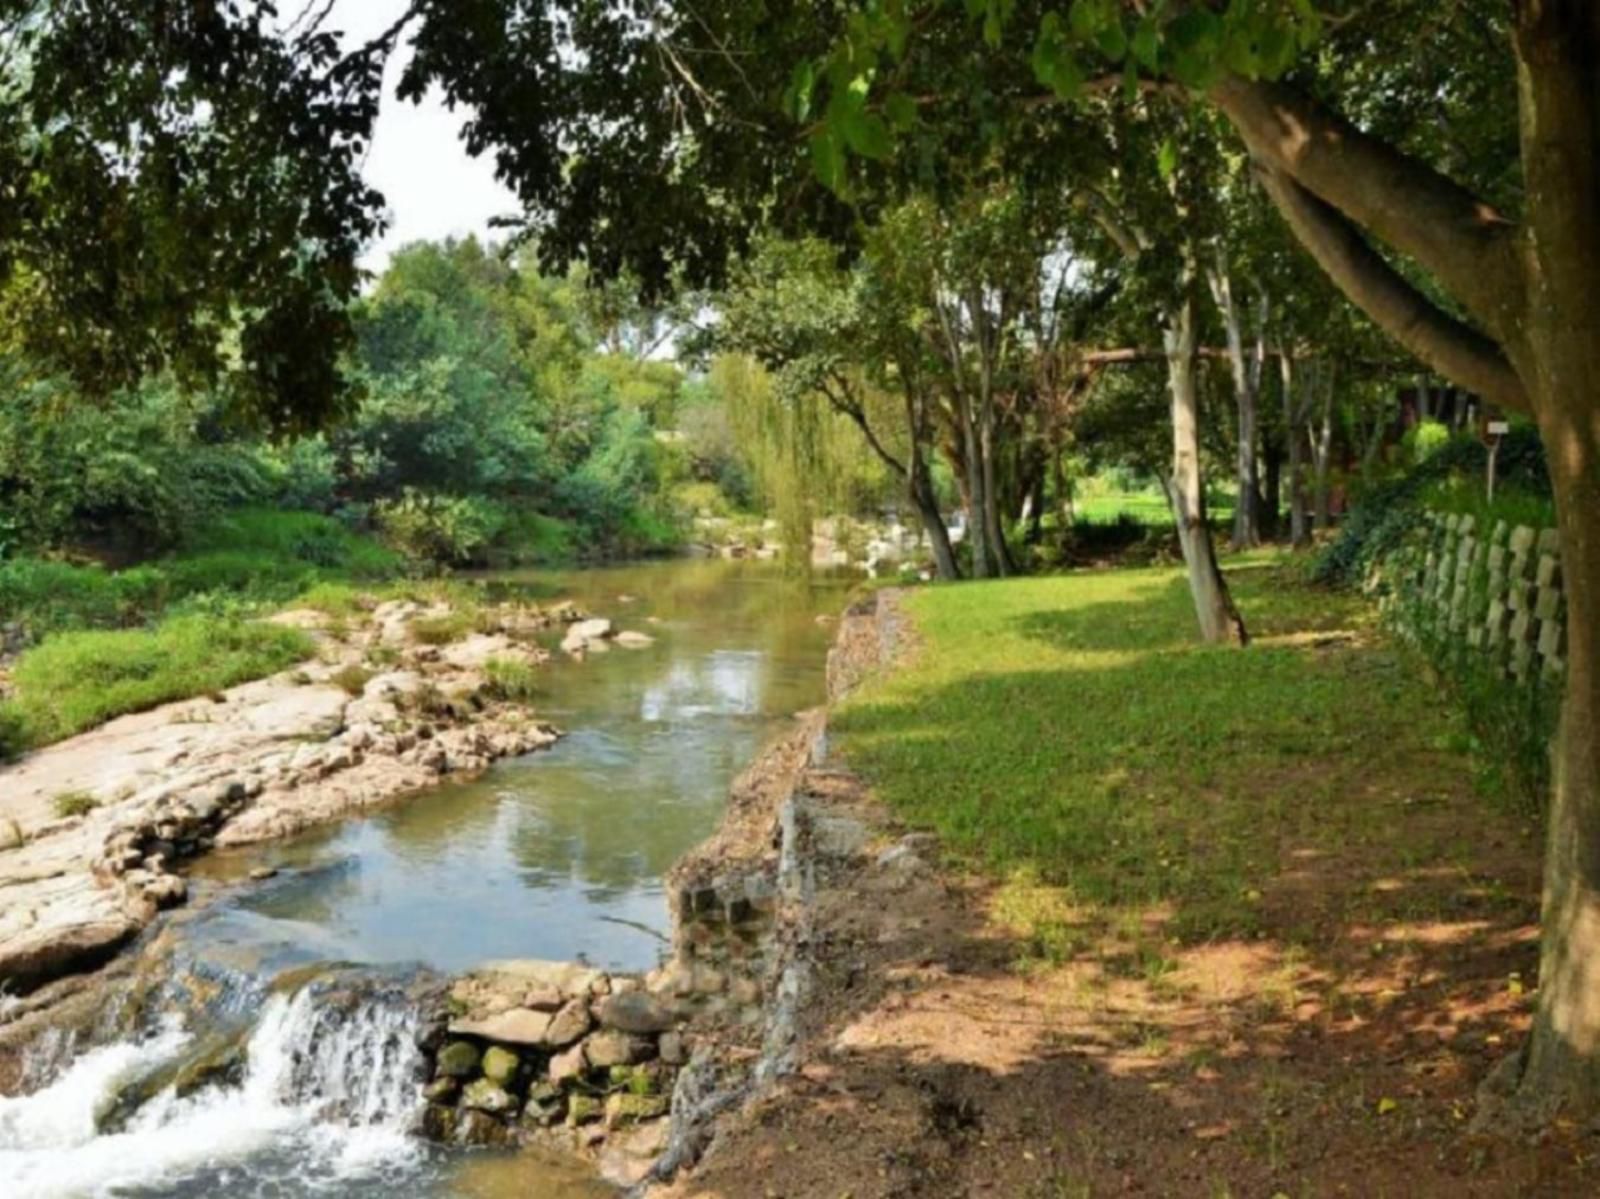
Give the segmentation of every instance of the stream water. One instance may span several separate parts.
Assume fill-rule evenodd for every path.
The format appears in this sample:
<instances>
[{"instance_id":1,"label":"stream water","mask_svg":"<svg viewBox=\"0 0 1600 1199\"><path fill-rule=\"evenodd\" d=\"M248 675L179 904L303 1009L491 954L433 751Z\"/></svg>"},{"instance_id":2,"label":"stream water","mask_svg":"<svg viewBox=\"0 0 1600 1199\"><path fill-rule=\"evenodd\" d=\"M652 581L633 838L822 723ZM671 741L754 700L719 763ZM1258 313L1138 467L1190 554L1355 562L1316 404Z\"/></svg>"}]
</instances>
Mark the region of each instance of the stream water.
<instances>
[{"instance_id":1,"label":"stream water","mask_svg":"<svg viewBox=\"0 0 1600 1199\"><path fill-rule=\"evenodd\" d=\"M600 966L641 971L655 964L666 945L665 869L715 827L731 779L790 714L822 701L828 629L815 618L840 606L839 586L791 581L764 564L678 561L570 573L494 576L491 588L545 598L559 595L657 638L654 646L550 664L537 710L570 734L551 751L498 764L484 775L290 841L209 857L192 870L190 908L169 921L163 982L150 1002L96 1044L40 1046L33 1092L0 1100L0 1195L8 1199L64 1199L77 1196L270 1197L303 1195L566 1199L611 1193L579 1166L530 1155L440 1150L410 1135L419 1108L412 983L426 970L453 974L495 958L584 958ZM278 872L265 882L247 881L262 866Z\"/></svg>"}]
</instances>

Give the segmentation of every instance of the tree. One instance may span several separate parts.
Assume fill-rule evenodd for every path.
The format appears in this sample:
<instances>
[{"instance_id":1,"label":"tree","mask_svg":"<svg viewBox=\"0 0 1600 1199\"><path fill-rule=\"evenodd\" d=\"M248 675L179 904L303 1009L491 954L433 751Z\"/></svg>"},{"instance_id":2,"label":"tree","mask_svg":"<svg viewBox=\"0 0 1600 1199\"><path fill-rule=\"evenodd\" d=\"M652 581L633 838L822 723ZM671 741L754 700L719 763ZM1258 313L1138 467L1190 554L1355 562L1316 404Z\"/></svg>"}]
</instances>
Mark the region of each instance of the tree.
<instances>
[{"instance_id":1,"label":"tree","mask_svg":"<svg viewBox=\"0 0 1600 1199\"><path fill-rule=\"evenodd\" d=\"M1046 11L1026 52L1004 49L1007 17L1028 28L1012 3L988 0L967 5L915 4L874 29L863 19L841 36L826 61L835 81L869 80L877 63L907 62L906 38L975 12L983 21L985 40L1021 81L1031 76L1067 99L1084 90L1084 61L1123 63L1124 79L1137 89L1141 72L1179 82L1224 115L1250 152L1265 189L1299 241L1380 328L1446 378L1504 408L1533 413L1550 454L1569 597L1570 657L1549 824L1538 1013L1531 1039L1514 1066L1513 1113L1541 1122L1556 1113L1600 1113L1600 742L1592 734L1600 713L1600 281L1600 97L1592 65L1600 45L1600 12L1586 0L1528 0L1513 6L1509 29L1499 9L1473 14L1458 6L1456 20L1504 33L1508 55L1491 66L1480 56L1459 63L1455 74L1492 79L1515 63L1521 177L1520 218L1442 172L1416 148L1361 127L1337 108L1338 76L1283 78L1321 26L1310 4L1174 6L1160 17L1093 0L1073 4L1070 25ZM1358 8L1330 64L1394 72L1393 59L1375 67L1408 4ZM821 137L845 146L872 97L871 86L857 99L843 101ZM1376 249L1371 236L1426 277L1419 285ZM922 44L938 56L937 32Z\"/></svg>"},{"instance_id":2,"label":"tree","mask_svg":"<svg viewBox=\"0 0 1600 1199\"><path fill-rule=\"evenodd\" d=\"M311 427L345 405L351 393L338 367L353 338L347 306L359 287L356 256L381 225L382 199L360 179L360 163L376 113L383 58L398 29L351 53L314 21L280 28L272 6L165 0L0 0L0 341L102 398L153 373L169 372L190 390L225 385L235 407L282 431Z\"/></svg>"}]
</instances>

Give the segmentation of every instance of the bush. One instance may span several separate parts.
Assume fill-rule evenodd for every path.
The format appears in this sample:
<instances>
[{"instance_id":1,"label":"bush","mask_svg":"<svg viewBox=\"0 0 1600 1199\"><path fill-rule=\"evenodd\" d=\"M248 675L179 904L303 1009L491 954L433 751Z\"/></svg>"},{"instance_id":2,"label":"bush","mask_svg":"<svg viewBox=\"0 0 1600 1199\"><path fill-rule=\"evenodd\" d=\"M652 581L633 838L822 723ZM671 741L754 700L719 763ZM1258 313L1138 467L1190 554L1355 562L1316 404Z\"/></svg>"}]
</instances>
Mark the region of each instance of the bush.
<instances>
[{"instance_id":1,"label":"bush","mask_svg":"<svg viewBox=\"0 0 1600 1199\"><path fill-rule=\"evenodd\" d=\"M537 670L526 662L509 659L491 658L486 662L485 667L489 693L495 698L514 703L530 703L537 693Z\"/></svg>"},{"instance_id":2,"label":"bush","mask_svg":"<svg viewBox=\"0 0 1600 1199\"><path fill-rule=\"evenodd\" d=\"M29 558L18 558L0 563L0 619L21 621L36 638L58 630L76 627L125 627L145 622L159 612L171 596L171 583L163 571L153 567L140 567L115 573L96 566L81 566Z\"/></svg>"},{"instance_id":3,"label":"bush","mask_svg":"<svg viewBox=\"0 0 1600 1199\"><path fill-rule=\"evenodd\" d=\"M331 681L352 697L358 697L363 694L367 685L375 675L371 670L359 665L352 664L341 668L332 674Z\"/></svg>"},{"instance_id":4,"label":"bush","mask_svg":"<svg viewBox=\"0 0 1600 1199\"><path fill-rule=\"evenodd\" d=\"M1487 450L1470 436L1450 441L1410 470L1367 489L1344 518L1337 535L1312 565L1312 578L1320 583L1343 586L1361 586L1375 563L1396 550L1421 519L1435 490L1453 479L1481 483L1486 468ZM1500 483L1507 492L1529 495L1551 495L1543 449L1535 428L1520 425L1504 438L1496 465Z\"/></svg>"},{"instance_id":5,"label":"bush","mask_svg":"<svg viewBox=\"0 0 1600 1199\"><path fill-rule=\"evenodd\" d=\"M381 501L374 506L374 517L386 541L413 563L424 565L469 565L483 562L505 523L505 515L498 505L482 497L434 495L408 488L399 499Z\"/></svg>"},{"instance_id":6,"label":"bush","mask_svg":"<svg viewBox=\"0 0 1600 1199\"><path fill-rule=\"evenodd\" d=\"M1390 592L1383 606L1387 623L1425 658L1443 692L1461 716L1468 733L1466 748L1474 752L1482 791L1507 802L1522 816L1542 813L1552 782L1550 749L1560 715L1560 687L1535 669L1521 679L1508 675L1488 651L1465 641L1458 631L1451 631L1435 598L1421 592L1420 545L1404 545L1385 561L1384 578ZM1480 576L1470 581L1481 602L1486 579Z\"/></svg>"},{"instance_id":7,"label":"bush","mask_svg":"<svg viewBox=\"0 0 1600 1199\"><path fill-rule=\"evenodd\" d=\"M272 625L192 615L169 619L153 630L95 631L58 634L23 654L13 671L14 697L0 705L0 728L19 729L23 747L42 745L91 728L117 716L216 691L284 669L313 652L312 642L301 632Z\"/></svg>"},{"instance_id":8,"label":"bush","mask_svg":"<svg viewBox=\"0 0 1600 1199\"><path fill-rule=\"evenodd\" d=\"M68 818L86 815L99 807L101 802L92 795L83 791L69 791L55 795L52 800L52 809L58 818Z\"/></svg>"}]
</instances>

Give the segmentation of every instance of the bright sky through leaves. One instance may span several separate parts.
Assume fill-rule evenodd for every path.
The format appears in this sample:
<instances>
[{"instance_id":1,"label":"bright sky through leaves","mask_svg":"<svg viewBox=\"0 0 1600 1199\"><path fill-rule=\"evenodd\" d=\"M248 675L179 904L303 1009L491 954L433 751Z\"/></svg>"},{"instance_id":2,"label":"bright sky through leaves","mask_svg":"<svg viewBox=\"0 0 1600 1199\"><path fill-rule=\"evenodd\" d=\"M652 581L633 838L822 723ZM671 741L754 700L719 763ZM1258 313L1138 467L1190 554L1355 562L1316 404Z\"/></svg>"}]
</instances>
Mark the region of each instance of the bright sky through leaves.
<instances>
[{"instance_id":1,"label":"bright sky through leaves","mask_svg":"<svg viewBox=\"0 0 1600 1199\"><path fill-rule=\"evenodd\" d=\"M366 251L362 261L367 270L381 271L396 248L410 241L488 233L490 219L519 211L513 195L494 180L492 163L486 158L473 160L458 140L463 114L447 110L436 88L420 106L401 101L393 95L395 82L409 54L404 46L389 64L382 110L365 170L366 180L385 194L391 218L389 231ZM327 28L344 31L349 45L358 45L391 25L405 9L407 0L336 0Z\"/></svg>"}]
</instances>

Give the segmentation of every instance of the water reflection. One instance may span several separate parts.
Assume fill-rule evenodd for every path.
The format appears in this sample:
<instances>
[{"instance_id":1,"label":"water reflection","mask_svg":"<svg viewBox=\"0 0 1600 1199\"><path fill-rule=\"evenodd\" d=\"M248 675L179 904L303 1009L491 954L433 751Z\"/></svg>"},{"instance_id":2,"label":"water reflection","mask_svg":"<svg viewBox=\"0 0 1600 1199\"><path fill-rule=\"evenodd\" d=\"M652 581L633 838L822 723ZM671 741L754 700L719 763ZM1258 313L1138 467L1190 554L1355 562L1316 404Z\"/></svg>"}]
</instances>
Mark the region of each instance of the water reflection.
<instances>
[{"instance_id":1,"label":"water reflection","mask_svg":"<svg viewBox=\"0 0 1600 1199\"><path fill-rule=\"evenodd\" d=\"M584 957L611 968L644 968L657 959L666 914L659 879L672 862L713 828L731 780L784 718L821 700L828 630L815 620L842 603L842 584L805 585L759 563L676 562L559 575L503 576L489 582L497 593L533 587L542 596L558 589L589 609L658 638L655 646L551 664L542 715L566 727L571 735L551 752L501 764L478 781L443 788L362 820L221 860L205 869L224 875L271 863L285 873L243 901L253 920L229 922L228 908L214 909L214 934L222 941L255 938L287 944L299 936L325 956L368 962L418 961L453 972L495 957Z\"/></svg>"}]
</instances>

